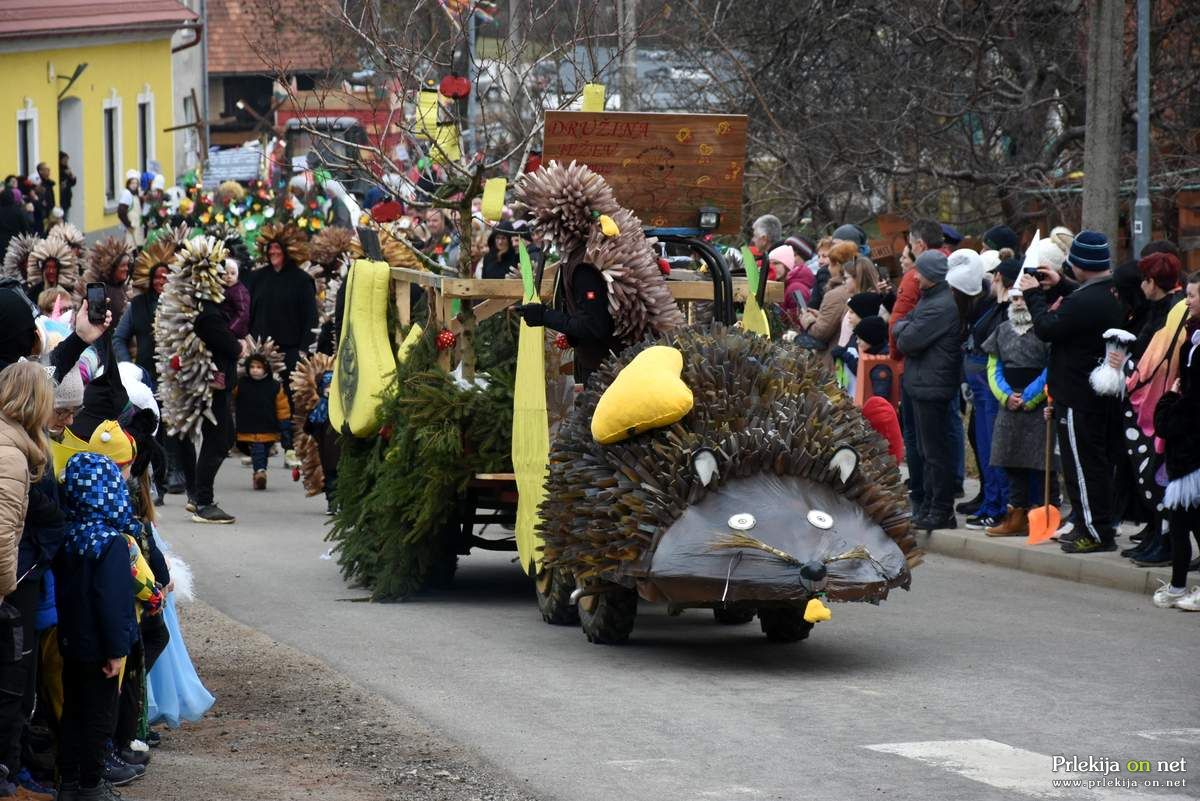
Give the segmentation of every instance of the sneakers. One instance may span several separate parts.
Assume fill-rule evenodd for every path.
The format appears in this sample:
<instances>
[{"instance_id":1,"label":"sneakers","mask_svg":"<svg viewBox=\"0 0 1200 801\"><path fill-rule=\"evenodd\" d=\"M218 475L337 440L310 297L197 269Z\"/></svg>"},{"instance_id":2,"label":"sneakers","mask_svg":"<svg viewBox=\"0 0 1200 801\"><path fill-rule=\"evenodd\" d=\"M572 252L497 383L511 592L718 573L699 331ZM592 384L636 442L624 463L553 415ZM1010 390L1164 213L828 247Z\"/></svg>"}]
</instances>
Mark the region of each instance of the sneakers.
<instances>
[{"instance_id":1,"label":"sneakers","mask_svg":"<svg viewBox=\"0 0 1200 801\"><path fill-rule=\"evenodd\" d=\"M259 491L267 489L267 470L257 470L253 472L252 483L253 490Z\"/></svg>"},{"instance_id":2,"label":"sneakers","mask_svg":"<svg viewBox=\"0 0 1200 801\"><path fill-rule=\"evenodd\" d=\"M214 504L208 504L197 509L191 518L193 522L205 524L231 524L235 522L236 518L223 511L221 508Z\"/></svg>"},{"instance_id":3,"label":"sneakers","mask_svg":"<svg viewBox=\"0 0 1200 801\"><path fill-rule=\"evenodd\" d=\"M1196 612L1200 612L1200 586L1195 586L1187 595L1176 601L1175 606L1183 611Z\"/></svg>"},{"instance_id":4,"label":"sneakers","mask_svg":"<svg viewBox=\"0 0 1200 801\"><path fill-rule=\"evenodd\" d=\"M937 530L952 530L958 527L957 520L953 513L942 519L935 519L931 517L914 518L911 524L914 529L930 532Z\"/></svg>"},{"instance_id":5,"label":"sneakers","mask_svg":"<svg viewBox=\"0 0 1200 801\"><path fill-rule=\"evenodd\" d=\"M1021 508L1010 508L1007 515L1000 521L985 530L986 535L990 537L1005 537L1028 536L1028 510Z\"/></svg>"},{"instance_id":6,"label":"sneakers","mask_svg":"<svg viewBox=\"0 0 1200 801\"><path fill-rule=\"evenodd\" d=\"M55 801L56 795L54 790L41 784L35 780L25 767L15 776L15 782L17 786L17 792L15 798L29 799L31 801Z\"/></svg>"},{"instance_id":7,"label":"sneakers","mask_svg":"<svg viewBox=\"0 0 1200 801\"><path fill-rule=\"evenodd\" d=\"M248 456L242 456L240 460L243 467L252 467L252 457Z\"/></svg>"},{"instance_id":8,"label":"sneakers","mask_svg":"<svg viewBox=\"0 0 1200 801\"><path fill-rule=\"evenodd\" d=\"M159 732L151 729L148 734L146 741L146 744L151 748L155 748L162 744L162 738Z\"/></svg>"},{"instance_id":9,"label":"sneakers","mask_svg":"<svg viewBox=\"0 0 1200 801\"><path fill-rule=\"evenodd\" d=\"M1118 550L1115 541L1097 541L1086 535L1081 535L1068 542L1062 543L1061 550L1066 553L1077 554L1085 554L1114 551Z\"/></svg>"},{"instance_id":10,"label":"sneakers","mask_svg":"<svg viewBox=\"0 0 1200 801\"><path fill-rule=\"evenodd\" d=\"M284 461L285 468L290 469L298 468L301 466L301 462L298 458L294 449L285 450Z\"/></svg>"},{"instance_id":11,"label":"sneakers","mask_svg":"<svg viewBox=\"0 0 1200 801\"><path fill-rule=\"evenodd\" d=\"M136 751L131 748L129 749L120 749L117 754L122 761L134 767L144 766L149 763L151 758L148 749L145 751Z\"/></svg>"},{"instance_id":12,"label":"sneakers","mask_svg":"<svg viewBox=\"0 0 1200 801\"><path fill-rule=\"evenodd\" d=\"M976 515L983 504L984 496L982 490L972 499L958 503L955 507L955 511L960 514L972 516Z\"/></svg>"},{"instance_id":13,"label":"sneakers","mask_svg":"<svg viewBox=\"0 0 1200 801\"><path fill-rule=\"evenodd\" d=\"M102 781L98 786L91 788L79 788L74 798L78 801L122 801L122 797L118 791L116 791L113 784L107 781Z\"/></svg>"},{"instance_id":14,"label":"sneakers","mask_svg":"<svg viewBox=\"0 0 1200 801\"><path fill-rule=\"evenodd\" d=\"M1180 602L1191 595L1195 595L1195 591L1190 595L1185 588L1176 590L1169 582L1164 581L1160 581L1160 587L1153 593L1152 602L1156 607L1165 609L1178 606Z\"/></svg>"},{"instance_id":15,"label":"sneakers","mask_svg":"<svg viewBox=\"0 0 1200 801\"><path fill-rule=\"evenodd\" d=\"M974 515L966 517L965 528L972 530L984 530L997 526L1001 519L991 515Z\"/></svg>"},{"instance_id":16,"label":"sneakers","mask_svg":"<svg viewBox=\"0 0 1200 801\"><path fill-rule=\"evenodd\" d=\"M140 778L144 775L145 767L136 767L125 762L115 753L110 751L106 757L104 768L104 780L101 784L100 789L107 783L117 787L127 785ZM87 794L100 788L86 788L81 787L79 793L79 799L106 798L102 795L89 795Z\"/></svg>"},{"instance_id":17,"label":"sneakers","mask_svg":"<svg viewBox=\"0 0 1200 801\"><path fill-rule=\"evenodd\" d=\"M1052 538L1061 542L1069 541L1073 537L1074 531L1074 524L1068 520L1065 520L1060 528L1056 530Z\"/></svg>"},{"instance_id":18,"label":"sneakers","mask_svg":"<svg viewBox=\"0 0 1200 801\"><path fill-rule=\"evenodd\" d=\"M189 512L194 514L197 510L197 506L194 500L189 498L185 503L184 507L185 511Z\"/></svg>"}]
</instances>

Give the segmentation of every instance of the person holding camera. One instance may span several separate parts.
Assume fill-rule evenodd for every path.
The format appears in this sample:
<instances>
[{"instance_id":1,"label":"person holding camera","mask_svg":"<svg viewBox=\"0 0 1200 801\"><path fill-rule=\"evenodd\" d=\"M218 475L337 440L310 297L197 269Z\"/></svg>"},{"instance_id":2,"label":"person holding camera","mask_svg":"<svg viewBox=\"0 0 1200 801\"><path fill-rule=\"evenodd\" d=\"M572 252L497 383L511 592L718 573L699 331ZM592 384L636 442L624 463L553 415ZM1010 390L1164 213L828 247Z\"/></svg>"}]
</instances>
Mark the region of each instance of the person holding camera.
<instances>
[{"instance_id":1,"label":"person holding camera","mask_svg":"<svg viewBox=\"0 0 1200 801\"><path fill-rule=\"evenodd\" d=\"M1029 307L1037 337L1051 345L1048 381L1068 493L1082 527L1059 535L1063 551L1080 554L1115 550L1116 512L1112 504L1115 490L1112 466L1118 447L1114 437L1120 433L1118 399L1097 394L1089 379L1091 371L1106 357L1105 330L1122 327L1126 314L1113 282L1108 239L1103 234L1084 230L1073 241L1063 269L1074 279L1067 280L1051 267L1039 266L1034 273L1024 272L1017 284Z\"/></svg>"}]
</instances>

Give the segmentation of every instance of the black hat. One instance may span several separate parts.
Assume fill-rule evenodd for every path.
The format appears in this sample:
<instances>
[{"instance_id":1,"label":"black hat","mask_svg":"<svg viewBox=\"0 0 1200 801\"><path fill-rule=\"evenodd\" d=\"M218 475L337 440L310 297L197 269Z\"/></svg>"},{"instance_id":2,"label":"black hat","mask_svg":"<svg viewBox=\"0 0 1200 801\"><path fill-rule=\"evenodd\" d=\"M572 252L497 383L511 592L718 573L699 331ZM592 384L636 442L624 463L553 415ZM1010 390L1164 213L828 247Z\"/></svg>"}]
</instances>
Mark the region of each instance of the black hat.
<instances>
[{"instance_id":1,"label":"black hat","mask_svg":"<svg viewBox=\"0 0 1200 801\"><path fill-rule=\"evenodd\" d=\"M1004 285L1009 288L1014 286L1022 271L1023 263L1021 259L1015 258L1011 258L1003 261L998 265L995 271L1001 275Z\"/></svg>"},{"instance_id":2,"label":"black hat","mask_svg":"<svg viewBox=\"0 0 1200 801\"><path fill-rule=\"evenodd\" d=\"M963 240L963 236L952 226L946 223L941 223L940 225L943 235L944 241L951 245L957 245Z\"/></svg>"},{"instance_id":3,"label":"black hat","mask_svg":"<svg viewBox=\"0 0 1200 801\"><path fill-rule=\"evenodd\" d=\"M886 346L888 339L888 331L887 322L877 315L862 318L853 331L860 342L866 345L870 352L874 353Z\"/></svg>"},{"instance_id":4,"label":"black hat","mask_svg":"<svg viewBox=\"0 0 1200 801\"><path fill-rule=\"evenodd\" d=\"M998 251L1007 248L1015 253L1019 251L1019 238L1015 231L1006 225L1002 224L989 229L983 236L984 243L990 248Z\"/></svg>"},{"instance_id":5,"label":"black hat","mask_svg":"<svg viewBox=\"0 0 1200 801\"><path fill-rule=\"evenodd\" d=\"M861 320L871 316L875 316L879 314L879 310L883 302L883 295L873 292L861 292L854 295L848 300L847 305Z\"/></svg>"}]
</instances>

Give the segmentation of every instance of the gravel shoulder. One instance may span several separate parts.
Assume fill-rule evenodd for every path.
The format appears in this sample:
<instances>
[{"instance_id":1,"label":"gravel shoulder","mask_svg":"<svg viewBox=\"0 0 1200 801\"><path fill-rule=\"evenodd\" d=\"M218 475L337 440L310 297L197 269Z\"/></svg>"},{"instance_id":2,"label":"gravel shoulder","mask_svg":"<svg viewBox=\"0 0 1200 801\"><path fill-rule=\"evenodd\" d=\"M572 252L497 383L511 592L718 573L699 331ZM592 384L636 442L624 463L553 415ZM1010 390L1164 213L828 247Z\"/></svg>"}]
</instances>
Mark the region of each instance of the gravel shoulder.
<instances>
[{"instance_id":1,"label":"gravel shoulder","mask_svg":"<svg viewBox=\"0 0 1200 801\"><path fill-rule=\"evenodd\" d=\"M179 606L189 652L217 703L201 722L163 733L163 745L156 750L146 778L122 791L126 799L157 799L161 801L294 801L318 797L330 801L534 801L536 797L518 787L518 781L490 766L465 749L447 741L407 711L352 684L323 663L240 624L200 601Z\"/></svg>"}]
</instances>

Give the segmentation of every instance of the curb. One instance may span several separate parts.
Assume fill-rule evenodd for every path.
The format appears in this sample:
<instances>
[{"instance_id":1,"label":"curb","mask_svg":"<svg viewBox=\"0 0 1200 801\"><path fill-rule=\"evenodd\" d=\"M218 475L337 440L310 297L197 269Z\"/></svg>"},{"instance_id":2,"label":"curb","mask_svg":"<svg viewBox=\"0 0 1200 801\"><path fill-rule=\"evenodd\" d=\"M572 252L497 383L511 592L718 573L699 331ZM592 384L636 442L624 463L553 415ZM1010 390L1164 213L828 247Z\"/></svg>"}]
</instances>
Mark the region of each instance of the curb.
<instances>
[{"instance_id":1,"label":"curb","mask_svg":"<svg viewBox=\"0 0 1200 801\"><path fill-rule=\"evenodd\" d=\"M1036 546L1027 546L1025 537L990 538L980 531L958 529L951 531L935 531L927 536L921 536L922 546L927 552L1019 570L1025 572L1141 594L1151 594L1158 589L1160 581L1170 581L1169 568L1139 568L1115 552L1084 555L1063 553L1055 540ZM1125 543L1118 542L1121 548L1128 547Z\"/></svg>"}]
</instances>

